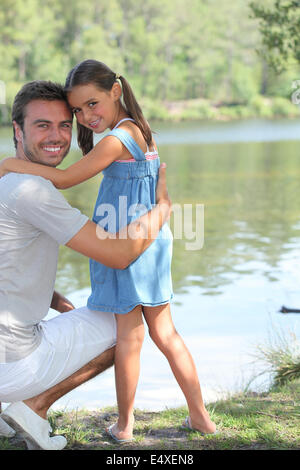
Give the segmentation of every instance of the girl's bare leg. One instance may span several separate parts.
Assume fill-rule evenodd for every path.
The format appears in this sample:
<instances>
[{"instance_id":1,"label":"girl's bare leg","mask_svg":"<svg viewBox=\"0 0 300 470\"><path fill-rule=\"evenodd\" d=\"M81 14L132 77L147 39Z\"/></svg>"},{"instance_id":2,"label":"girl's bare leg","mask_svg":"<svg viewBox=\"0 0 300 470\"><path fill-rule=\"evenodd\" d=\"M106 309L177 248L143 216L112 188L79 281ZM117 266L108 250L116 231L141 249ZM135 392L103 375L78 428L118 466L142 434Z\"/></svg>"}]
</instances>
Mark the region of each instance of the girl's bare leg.
<instances>
[{"instance_id":1,"label":"girl's bare leg","mask_svg":"<svg viewBox=\"0 0 300 470\"><path fill-rule=\"evenodd\" d=\"M116 314L117 326L117 341L115 353L115 374L116 388L119 416L118 421L110 431L119 439L127 439L132 437L132 433L134 421L133 413L135 396L140 370L140 353L144 337L144 326L141 306L138 306L127 314Z\"/></svg>"},{"instance_id":2,"label":"girl's bare leg","mask_svg":"<svg viewBox=\"0 0 300 470\"><path fill-rule=\"evenodd\" d=\"M170 309L170 304L156 307L143 307L144 316L148 326L150 336L159 349L163 352L169 363L175 377L187 401L190 415L190 423L193 428L206 433L214 433L216 429L215 425L211 420L207 411L205 408L195 365L190 353L175 328L172 319Z\"/></svg>"}]
</instances>

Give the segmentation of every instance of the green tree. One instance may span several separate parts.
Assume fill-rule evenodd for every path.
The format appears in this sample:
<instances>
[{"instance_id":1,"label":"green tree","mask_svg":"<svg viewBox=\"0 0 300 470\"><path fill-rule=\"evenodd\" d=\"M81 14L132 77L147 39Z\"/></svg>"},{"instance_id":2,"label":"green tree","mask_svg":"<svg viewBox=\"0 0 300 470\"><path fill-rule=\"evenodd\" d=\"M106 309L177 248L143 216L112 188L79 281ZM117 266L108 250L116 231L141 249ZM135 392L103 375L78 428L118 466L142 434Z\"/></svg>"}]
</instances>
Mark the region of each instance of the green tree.
<instances>
[{"instance_id":1,"label":"green tree","mask_svg":"<svg viewBox=\"0 0 300 470\"><path fill-rule=\"evenodd\" d=\"M96 0L71 0L0 0L0 80L6 82L7 104L0 107L0 122L9 122L10 108L14 96L23 83L36 79L49 79L64 83L68 71L77 63L88 58L100 60L128 79L138 98L151 105L154 113L166 116L166 108L160 103L184 100L212 100L217 104L231 103L248 104L260 94L278 96L288 96L287 84L298 77L291 72L279 78L269 67L267 59L256 54L255 49L260 39L257 23L264 34L264 50L272 53L282 65L290 54L297 64L300 58L299 46L300 1L265 0L263 6L252 2L251 6L244 0L237 0L231 3L226 0L148 0L144 2L133 0L112 0L108 2ZM195 109L195 116L199 114Z\"/></svg>"},{"instance_id":2,"label":"green tree","mask_svg":"<svg viewBox=\"0 0 300 470\"><path fill-rule=\"evenodd\" d=\"M289 59L293 59L300 63L300 0L275 0L266 2L263 6L257 2L251 2L250 5L254 18L259 19L259 29L262 36L262 42L263 46L260 52L267 60L270 65L278 72L286 70Z\"/></svg>"}]
</instances>

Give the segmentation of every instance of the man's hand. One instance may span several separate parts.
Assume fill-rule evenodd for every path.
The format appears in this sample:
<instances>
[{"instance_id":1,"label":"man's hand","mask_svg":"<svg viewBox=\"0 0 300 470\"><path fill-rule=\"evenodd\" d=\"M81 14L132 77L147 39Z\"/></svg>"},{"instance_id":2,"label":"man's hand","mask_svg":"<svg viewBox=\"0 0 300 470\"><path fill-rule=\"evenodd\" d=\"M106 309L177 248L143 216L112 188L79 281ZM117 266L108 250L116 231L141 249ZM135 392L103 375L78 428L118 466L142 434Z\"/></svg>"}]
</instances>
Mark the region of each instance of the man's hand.
<instances>
[{"instance_id":1,"label":"man's hand","mask_svg":"<svg viewBox=\"0 0 300 470\"><path fill-rule=\"evenodd\" d=\"M159 176L156 189L156 203L165 207L166 207L169 212L169 218L171 213L172 207L172 203L168 193L166 179L166 163L161 163L161 165L159 171Z\"/></svg>"},{"instance_id":2,"label":"man's hand","mask_svg":"<svg viewBox=\"0 0 300 470\"><path fill-rule=\"evenodd\" d=\"M74 309L75 308L73 304L65 297L61 294L55 291L54 291L52 300L51 305L50 307L55 310L61 313L69 311Z\"/></svg>"}]
</instances>

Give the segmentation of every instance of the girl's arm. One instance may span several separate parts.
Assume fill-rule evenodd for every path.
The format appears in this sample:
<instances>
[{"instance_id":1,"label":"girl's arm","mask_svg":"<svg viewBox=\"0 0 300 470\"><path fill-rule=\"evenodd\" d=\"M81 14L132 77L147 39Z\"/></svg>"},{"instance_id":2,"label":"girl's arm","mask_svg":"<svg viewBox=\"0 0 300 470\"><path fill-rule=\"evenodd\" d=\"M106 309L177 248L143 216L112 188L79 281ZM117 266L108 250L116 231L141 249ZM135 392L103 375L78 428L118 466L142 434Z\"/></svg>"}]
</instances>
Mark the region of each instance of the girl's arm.
<instances>
[{"instance_id":1,"label":"girl's arm","mask_svg":"<svg viewBox=\"0 0 300 470\"><path fill-rule=\"evenodd\" d=\"M28 161L23 160L19 158L8 158L2 161L0 165L0 177L9 172L13 172L29 174L40 176L50 180L58 189L65 189L78 184L94 176L100 172L121 156L124 150L121 142L112 136L107 136L100 141L91 151L77 162L73 164L66 169L60 169Z\"/></svg>"}]
</instances>

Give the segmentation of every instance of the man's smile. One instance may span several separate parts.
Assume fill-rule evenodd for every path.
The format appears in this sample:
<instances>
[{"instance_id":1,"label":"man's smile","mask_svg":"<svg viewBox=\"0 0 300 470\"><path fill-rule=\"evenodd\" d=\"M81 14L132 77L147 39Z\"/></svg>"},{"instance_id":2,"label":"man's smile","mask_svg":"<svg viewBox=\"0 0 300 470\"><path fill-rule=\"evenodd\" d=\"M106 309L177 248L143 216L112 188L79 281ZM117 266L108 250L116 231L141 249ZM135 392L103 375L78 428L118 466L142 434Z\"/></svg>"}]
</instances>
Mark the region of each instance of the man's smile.
<instances>
[{"instance_id":1,"label":"man's smile","mask_svg":"<svg viewBox=\"0 0 300 470\"><path fill-rule=\"evenodd\" d=\"M44 145L43 144L42 149L48 153L48 152L52 154L53 155L58 155L61 151L61 150L65 148L65 145L51 145L47 144L49 145Z\"/></svg>"}]
</instances>

